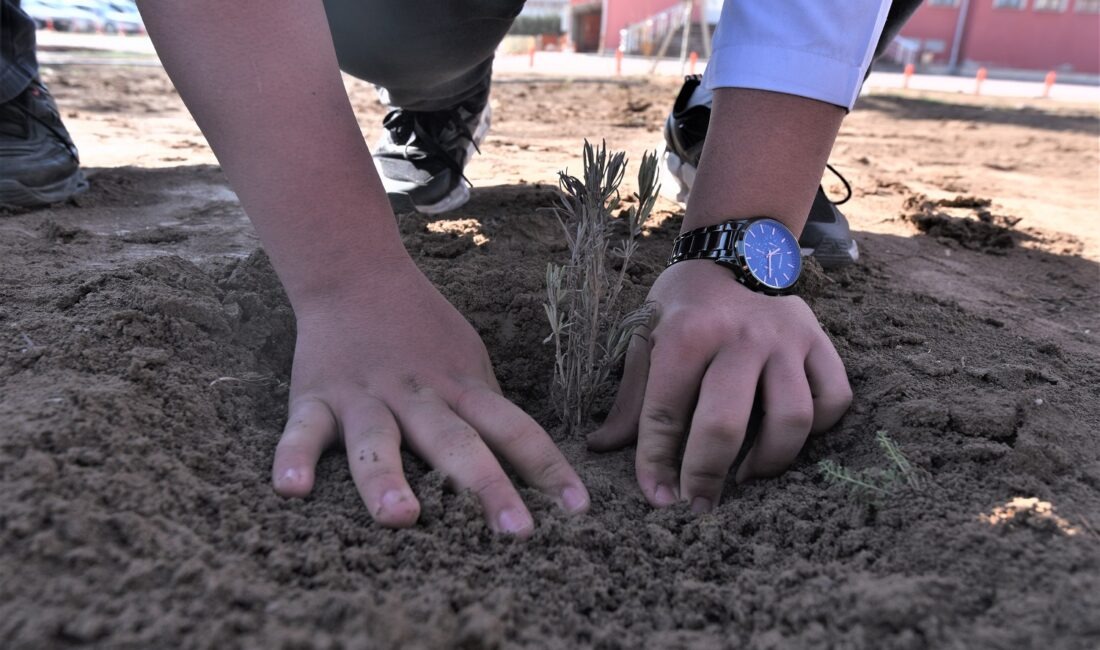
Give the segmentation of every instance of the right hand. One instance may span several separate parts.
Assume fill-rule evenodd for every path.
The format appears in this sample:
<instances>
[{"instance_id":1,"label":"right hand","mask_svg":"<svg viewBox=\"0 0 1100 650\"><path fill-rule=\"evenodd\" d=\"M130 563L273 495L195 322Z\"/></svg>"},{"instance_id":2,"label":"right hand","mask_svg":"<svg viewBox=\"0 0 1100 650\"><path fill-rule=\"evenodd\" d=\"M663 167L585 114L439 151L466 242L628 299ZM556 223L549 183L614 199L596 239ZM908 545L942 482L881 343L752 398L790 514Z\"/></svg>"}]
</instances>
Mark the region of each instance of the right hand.
<instances>
[{"instance_id":1,"label":"right hand","mask_svg":"<svg viewBox=\"0 0 1100 650\"><path fill-rule=\"evenodd\" d=\"M571 514L588 510L589 496L580 479L546 433L530 416L501 395L485 347L473 328L409 260L372 275L371 287L316 304L297 306L298 333L291 381L288 423L274 455L273 481L276 492L285 497L306 497L314 487L316 462L327 447L342 440L346 449L352 477L374 520L386 527L407 527L416 523L421 508L404 475L399 450L402 443L444 475L456 489L471 489L480 501L489 526L497 532L526 536L534 530L533 518L493 453L508 461L525 482L547 493Z\"/></svg>"}]
</instances>

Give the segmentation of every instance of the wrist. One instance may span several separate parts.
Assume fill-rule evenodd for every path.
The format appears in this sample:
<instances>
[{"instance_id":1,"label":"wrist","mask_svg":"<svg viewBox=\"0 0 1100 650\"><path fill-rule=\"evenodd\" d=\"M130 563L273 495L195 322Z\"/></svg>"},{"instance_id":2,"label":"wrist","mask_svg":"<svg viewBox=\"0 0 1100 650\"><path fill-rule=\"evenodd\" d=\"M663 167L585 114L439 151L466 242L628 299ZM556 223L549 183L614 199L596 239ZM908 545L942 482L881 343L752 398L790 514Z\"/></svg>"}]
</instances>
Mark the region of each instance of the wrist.
<instances>
[{"instance_id":1,"label":"wrist","mask_svg":"<svg viewBox=\"0 0 1100 650\"><path fill-rule=\"evenodd\" d=\"M754 291L770 295L782 295L792 291L801 271L801 252L797 237L780 221L766 217L741 220L729 220L718 224L685 231L676 239L668 265L694 260L708 260L728 268L738 282Z\"/></svg>"},{"instance_id":2,"label":"wrist","mask_svg":"<svg viewBox=\"0 0 1100 650\"><path fill-rule=\"evenodd\" d=\"M349 305L373 302L407 284L409 279L420 275L420 271L405 250L399 244L395 247L372 251L355 250L355 254L339 259L308 264L279 274L296 316L300 319L314 313L348 309Z\"/></svg>"},{"instance_id":3,"label":"wrist","mask_svg":"<svg viewBox=\"0 0 1100 650\"><path fill-rule=\"evenodd\" d=\"M797 236L801 234L827 159L845 112L844 108L802 97L754 89L720 88L715 91L708 130L700 163L685 215L683 230L687 231L733 219L769 217L782 223Z\"/></svg>"},{"instance_id":4,"label":"wrist","mask_svg":"<svg viewBox=\"0 0 1100 650\"><path fill-rule=\"evenodd\" d=\"M770 202L756 201L742 203L738 200L734 199L729 201L724 210L715 209L713 200L707 203L707 208L692 209L693 205L689 202L679 234L686 233L697 229L729 222L765 217L778 221L788 228L796 237L800 235L807 219L808 207L805 212L780 203Z\"/></svg>"}]
</instances>

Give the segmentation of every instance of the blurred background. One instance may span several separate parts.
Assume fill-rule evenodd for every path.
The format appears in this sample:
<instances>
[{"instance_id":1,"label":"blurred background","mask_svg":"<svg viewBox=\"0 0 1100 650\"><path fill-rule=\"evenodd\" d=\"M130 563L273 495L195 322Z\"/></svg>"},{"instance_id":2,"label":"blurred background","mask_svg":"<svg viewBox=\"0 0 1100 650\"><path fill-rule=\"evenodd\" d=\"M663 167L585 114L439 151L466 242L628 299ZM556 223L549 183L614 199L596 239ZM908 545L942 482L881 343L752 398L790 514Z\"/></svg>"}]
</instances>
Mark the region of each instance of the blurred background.
<instances>
[{"instance_id":1,"label":"blurred background","mask_svg":"<svg viewBox=\"0 0 1100 650\"><path fill-rule=\"evenodd\" d=\"M978 68L985 67L993 78L1040 79L1053 70L1061 81L1095 83L1100 79L1100 0L926 0L905 26L877 68L893 65L900 69L911 63L919 73L973 75ZM559 46L582 52L606 53L619 50L628 55L650 56L659 52L667 38L666 56L680 56L682 48L705 55L708 49L708 37L717 24L724 0L529 0L514 30L525 34L541 34L547 48ZM685 39L682 29L685 21L690 25Z\"/></svg>"},{"instance_id":2,"label":"blurred background","mask_svg":"<svg viewBox=\"0 0 1100 650\"><path fill-rule=\"evenodd\" d=\"M145 34L144 26L136 5L132 0L22 0L21 7L35 22L39 29L67 32L87 32L107 34Z\"/></svg>"}]
</instances>

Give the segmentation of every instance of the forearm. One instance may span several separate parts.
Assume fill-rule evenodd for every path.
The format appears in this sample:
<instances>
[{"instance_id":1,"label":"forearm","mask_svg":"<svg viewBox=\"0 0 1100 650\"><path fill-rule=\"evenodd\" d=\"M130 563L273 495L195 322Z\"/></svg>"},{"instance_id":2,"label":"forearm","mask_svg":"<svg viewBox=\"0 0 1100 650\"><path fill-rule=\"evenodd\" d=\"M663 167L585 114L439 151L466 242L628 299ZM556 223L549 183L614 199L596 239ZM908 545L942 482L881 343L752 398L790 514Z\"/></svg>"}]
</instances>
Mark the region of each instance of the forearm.
<instances>
[{"instance_id":1,"label":"forearm","mask_svg":"<svg viewBox=\"0 0 1100 650\"><path fill-rule=\"evenodd\" d=\"M720 88L715 90L710 122L697 176L689 201L683 226L685 231L731 219L768 216L781 221L797 234L801 233L828 157L846 111L842 107L805 97L760 90L736 88Z\"/></svg>"},{"instance_id":2,"label":"forearm","mask_svg":"<svg viewBox=\"0 0 1100 650\"><path fill-rule=\"evenodd\" d=\"M211 0L145 0L140 3L142 14L165 68L214 151L259 234L295 308L348 290L370 286L372 267L393 259L407 260L389 205L344 89L321 2L237 0L229 3Z\"/></svg>"},{"instance_id":3,"label":"forearm","mask_svg":"<svg viewBox=\"0 0 1100 650\"><path fill-rule=\"evenodd\" d=\"M684 227L693 228L739 217L770 216L785 222L796 234L802 231L826 162L843 117L854 104L891 9L891 0L847 0L839 4L814 0L741 0L724 4L714 42L714 53L707 65L705 87L715 89L710 124Z\"/></svg>"}]
</instances>

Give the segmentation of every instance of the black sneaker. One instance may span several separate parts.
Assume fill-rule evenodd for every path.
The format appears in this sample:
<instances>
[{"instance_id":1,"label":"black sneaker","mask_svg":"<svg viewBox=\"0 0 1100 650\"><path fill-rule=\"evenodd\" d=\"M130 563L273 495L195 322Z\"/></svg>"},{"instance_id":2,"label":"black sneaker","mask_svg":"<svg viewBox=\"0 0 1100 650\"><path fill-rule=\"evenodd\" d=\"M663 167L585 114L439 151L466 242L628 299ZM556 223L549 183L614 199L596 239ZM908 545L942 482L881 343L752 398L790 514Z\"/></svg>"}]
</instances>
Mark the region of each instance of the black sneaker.
<instances>
[{"instance_id":1,"label":"black sneaker","mask_svg":"<svg viewBox=\"0 0 1100 650\"><path fill-rule=\"evenodd\" d=\"M441 111L413 111L398 109L392 111L383 119L384 133L372 156L395 212L415 210L429 214L437 214L458 208L469 200L469 183L463 173L465 167L489 129L491 118L491 110L487 99L472 101Z\"/></svg>"},{"instance_id":2,"label":"black sneaker","mask_svg":"<svg viewBox=\"0 0 1100 650\"><path fill-rule=\"evenodd\" d=\"M675 179L678 191L675 199L685 203L693 185L709 123L713 94L702 86L700 76L693 75L686 78L665 125L665 147L663 158L666 170ZM820 185L799 241L803 256L812 255L825 268L835 268L856 262L859 256L858 245L852 237L847 220L836 206L845 203L851 195L851 189L846 180L830 165L830 170L840 178L847 191L847 196L838 202L830 201Z\"/></svg>"},{"instance_id":3,"label":"black sneaker","mask_svg":"<svg viewBox=\"0 0 1100 650\"><path fill-rule=\"evenodd\" d=\"M847 180L830 165L826 166L843 184L847 193L843 199L836 201L828 198L820 184L815 197L807 221L799 238L799 242L803 256L811 256L818 261L823 268L836 268L856 263L859 258L858 244L852 236L847 220L837 207L850 199L852 192Z\"/></svg>"},{"instance_id":4,"label":"black sneaker","mask_svg":"<svg viewBox=\"0 0 1100 650\"><path fill-rule=\"evenodd\" d=\"M45 86L35 79L27 89L13 100L0 105L0 207L31 208L63 201L87 189L88 185L80 169L77 150L62 122L55 103Z\"/></svg>"}]
</instances>

